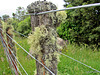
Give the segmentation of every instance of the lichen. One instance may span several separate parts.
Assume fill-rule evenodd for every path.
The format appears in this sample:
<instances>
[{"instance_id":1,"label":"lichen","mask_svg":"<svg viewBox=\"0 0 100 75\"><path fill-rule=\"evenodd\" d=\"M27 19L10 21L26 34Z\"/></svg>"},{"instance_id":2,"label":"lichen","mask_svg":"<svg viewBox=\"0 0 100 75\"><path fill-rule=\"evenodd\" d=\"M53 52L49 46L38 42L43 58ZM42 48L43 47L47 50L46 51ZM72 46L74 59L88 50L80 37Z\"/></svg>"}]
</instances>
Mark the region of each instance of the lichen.
<instances>
[{"instance_id":1,"label":"lichen","mask_svg":"<svg viewBox=\"0 0 100 75\"><path fill-rule=\"evenodd\" d=\"M58 48L56 41L56 36L55 38L56 33L54 29L53 28L46 28L46 26L42 25L39 27L35 27L35 31L30 34L28 38L28 44L30 44L31 45L30 50L31 50L31 54L35 55L39 55L39 57L42 57L40 55L42 55L44 53L50 53L46 55L45 56L45 57L47 65L51 63L48 62L51 61L53 59L52 56L57 57L58 56L59 57L58 53L57 52L57 48L58 50L57 46ZM49 31L47 30L49 29ZM38 59L40 60L40 58Z\"/></svg>"},{"instance_id":2,"label":"lichen","mask_svg":"<svg viewBox=\"0 0 100 75\"><path fill-rule=\"evenodd\" d=\"M56 10L57 9L56 5L50 2L44 1L37 1L33 3L32 3L26 7L29 9L27 9L29 13L36 13L46 11L52 10Z\"/></svg>"},{"instance_id":3,"label":"lichen","mask_svg":"<svg viewBox=\"0 0 100 75\"><path fill-rule=\"evenodd\" d=\"M12 39L11 39L9 37L7 38L7 34L12 38L14 39L15 36L14 35L13 31L14 31L14 29L13 26L7 22L4 22L2 21L2 29L3 31L2 32L4 35L3 36L7 44L9 44L11 48L11 50L12 50L16 57L16 51L17 49L16 49L16 46L12 40ZM8 41L9 38L9 41ZM6 33L8 33L6 34ZM8 21L8 20L7 20ZM8 46L8 45L7 46Z\"/></svg>"},{"instance_id":4,"label":"lichen","mask_svg":"<svg viewBox=\"0 0 100 75\"><path fill-rule=\"evenodd\" d=\"M6 34L7 31L8 33L13 35L12 39L13 38L15 37L13 32L14 30L13 26L12 25L8 25L7 23L2 21L2 31L3 29L2 33L5 34ZM4 38L7 42L7 35L4 35ZM9 28L8 32L7 29L7 28Z\"/></svg>"},{"instance_id":5,"label":"lichen","mask_svg":"<svg viewBox=\"0 0 100 75\"><path fill-rule=\"evenodd\" d=\"M49 16L52 21L52 25L55 27L57 26L54 26L58 24L56 24L57 22L57 20L56 13L49 13Z\"/></svg>"},{"instance_id":6,"label":"lichen","mask_svg":"<svg viewBox=\"0 0 100 75\"><path fill-rule=\"evenodd\" d=\"M32 35L31 33L28 38L28 42L31 46L30 50L33 50L31 51L32 53L33 54L41 54L42 47L41 47L40 43L41 39L46 37L48 33L48 32L44 25L39 26L41 27L35 27L35 31L33 33L32 31Z\"/></svg>"},{"instance_id":7,"label":"lichen","mask_svg":"<svg viewBox=\"0 0 100 75\"><path fill-rule=\"evenodd\" d=\"M59 23L64 22L65 22L65 21L67 17L67 15L65 11L60 11L56 13L57 18Z\"/></svg>"}]
</instances>

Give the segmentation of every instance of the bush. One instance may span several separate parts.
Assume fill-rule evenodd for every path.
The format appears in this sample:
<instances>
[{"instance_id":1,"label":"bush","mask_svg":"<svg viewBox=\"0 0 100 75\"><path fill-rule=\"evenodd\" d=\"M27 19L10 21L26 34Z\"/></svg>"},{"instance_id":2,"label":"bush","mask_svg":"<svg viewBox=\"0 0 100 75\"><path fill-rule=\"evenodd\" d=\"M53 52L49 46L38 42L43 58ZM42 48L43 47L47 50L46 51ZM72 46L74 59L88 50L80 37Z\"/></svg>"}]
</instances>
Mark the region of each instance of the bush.
<instances>
[{"instance_id":1,"label":"bush","mask_svg":"<svg viewBox=\"0 0 100 75\"><path fill-rule=\"evenodd\" d=\"M31 22L30 17L28 17L22 21L19 23L18 22L18 26L17 31L25 35L28 35L30 33L31 29Z\"/></svg>"}]
</instances>

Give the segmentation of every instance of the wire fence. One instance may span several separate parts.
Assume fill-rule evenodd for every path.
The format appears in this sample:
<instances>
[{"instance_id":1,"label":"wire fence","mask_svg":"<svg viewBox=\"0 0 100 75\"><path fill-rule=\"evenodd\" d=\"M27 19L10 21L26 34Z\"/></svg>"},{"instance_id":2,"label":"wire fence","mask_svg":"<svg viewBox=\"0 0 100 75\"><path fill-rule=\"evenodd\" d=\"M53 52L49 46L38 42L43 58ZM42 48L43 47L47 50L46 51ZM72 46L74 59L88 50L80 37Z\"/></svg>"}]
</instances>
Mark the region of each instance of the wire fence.
<instances>
[{"instance_id":1,"label":"wire fence","mask_svg":"<svg viewBox=\"0 0 100 75\"><path fill-rule=\"evenodd\" d=\"M34 57L28 52L19 44L7 34L7 36L11 39L21 48L29 55L34 59L37 61L39 62L37 63L39 63L45 67L52 75L56 75L51 71L44 65L38 60ZM65 53L59 52L58 53L67 57L85 66L99 73L100 73L100 71L97 70L93 68L92 67L85 64L69 56L64 54ZM15 55L13 53L9 47L8 47L12 53L13 55L16 59L16 61L18 61L18 63L19 63L21 67L24 71L26 75L28 75L28 74L19 61L17 59ZM17 33L27 38L28 37L23 34L19 32L15 31ZM5 39L4 41L6 42ZM20 71L19 72L21 75ZM2 29L1 28L1 30L2 30Z\"/></svg>"},{"instance_id":2,"label":"wire fence","mask_svg":"<svg viewBox=\"0 0 100 75\"><path fill-rule=\"evenodd\" d=\"M5 51L6 53L7 59L8 57L9 62L13 67L16 74L17 75L19 74L22 75L22 74L17 65L16 61L17 61L21 68L22 68L26 75L28 75L28 74L22 65L16 57L12 51L12 49L8 46L7 41L3 38L3 34L1 34L2 33L2 29L0 28L1 31L0 35L1 40ZM100 6L100 3L94 3L96 4L91 4L79 6L66 8L67 9L55 10L48 11L37 13L32 13L26 15L37 15L51 13L61 11L70 10L74 9L85 8L95 6ZM5 35L6 35L17 45L25 52L34 59L36 60L34 61L36 61L40 64L49 72L53 75L56 75L54 73L41 62L33 56L25 49L18 43L10 36L6 33ZM67 57L73 60L74 61L75 61L93 70L99 73L100 73L100 71L97 70L93 68L92 67L85 64L69 56L62 53L63 52L58 52L58 53ZM16 31L13 32L15 32L27 38L27 36L23 35L23 34ZM10 55L12 54L15 59L14 61L12 57L12 56ZM11 54L10 53L11 51Z\"/></svg>"},{"instance_id":3,"label":"wire fence","mask_svg":"<svg viewBox=\"0 0 100 75\"><path fill-rule=\"evenodd\" d=\"M38 60L28 52L19 44L13 39L6 33L7 36L11 39L13 40L11 41L13 41L23 50L30 56L34 59L40 64L46 68L44 69L46 69L53 75L55 75L52 71L48 69L45 65ZM1 27L0 30L2 30Z\"/></svg>"},{"instance_id":4,"label":"wire fence","mask_svg":"<svg viewBox=\"0 0 100 75\"><path fill-rule=\"evenodd\" d=\"M22 65L18 60L14 54L9 46L8 47L12 54L15 58L18 63L21 67L25 73L27 75L28 75L28 74L25 69L24 69ZM8 43L3 39L6 44Z\"/></svg>"},{"instance_id":5,"label":"wire fence","mask_svg":"<svg viewBox=\"0 0 100 75\"><path fill-rule=\"evenodd\" d=\"M10 68L13 66L15 73L17 73L17 71L14 65L16 65L15 61L14 61L10 55L9 50L8 52L7 43L6 45L3 41L5 40L2 38L1 32L0 34L1 40L5 51L6 53L7 58L10 64L11 64ZM22 73L20 72L18 67L16 66L20 74Z\"/></svg>"},{"instance_id":6,"label":"wire fence","mask_svg":"<svg viewBox=\"0 0 100 75\"><path fill-rule=\"evenodd\" d=\"M64 54L65 53L59 52L58 53L67 57L83 65L99 73L100 73L100 71L97 70L93 68L92 67L85 64L69 56ZM23 35L27 38L29 37L27 36L25 36L25 35L21 33L16 31L18 34Z\"/></svg>"},{"instance_id":7,"label":"wire fence","mask_svg":"<svg viewBox=\"0 0 100 75\"><path fill-rule=\"evenodd\" d=\"M54 10L48 11L37 13L31 13L25 15L38 15L50 13L61 11L70 10L75 9L84 8L96 6L100 6L100 3L95 3L93 4L83 5L79 6L71 7L63 9L58 10Z\"/></svg>"}]
</instances>

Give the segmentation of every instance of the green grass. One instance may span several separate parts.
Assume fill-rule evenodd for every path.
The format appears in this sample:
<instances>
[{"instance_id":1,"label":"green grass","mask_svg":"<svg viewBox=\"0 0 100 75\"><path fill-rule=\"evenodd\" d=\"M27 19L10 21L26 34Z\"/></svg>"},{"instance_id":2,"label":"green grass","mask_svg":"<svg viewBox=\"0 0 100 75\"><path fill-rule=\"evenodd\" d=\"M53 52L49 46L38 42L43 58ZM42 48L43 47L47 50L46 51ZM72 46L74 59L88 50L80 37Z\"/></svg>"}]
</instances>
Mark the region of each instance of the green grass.
<instances>
[{"instance_id":1,"label":"green grass","mask_svg":"<svg viewBox=\"0 0 100 75\"><path fill-rule=\"evenodd\" d=\"M93 52L90 48L83 47L85 46L80 47L76 45L69 44L68 46L67 44L67 50L63 51L63 53L80 61L100 71L100 50L99 52L94 50ZM58 71L59 75L99 75L99 73L94 73L96 72L91 69L81 64L74 61L73 60L62 55L60 55L60 61L58 65ZM36 68L35 61L35 60L30 58L30 57L27 56L27 52L26 54L20 47L16 45L17 53L17 57L20 62L25 69L28 73L30 75L34 75L34 72ZM27 43L27 38L15 37L15 40L23 47L24 47L28 52L30 47ZM20 66L19 67L23 75L25 75L24 71L22 70ZM1 69L0 71L1 73Z\"/></svg>"},{"instance_id":2,"label":"green grass","mask_svg":"<svg viewBox=\"0 0 100 75\"><path fill-rule=\"evenodd\" d=\"M20 47L16 45L17 53L17 57L20 62L25 69L26 71L29 75L33 75L36 68L35 61L35 60L28 56L28 54L23 51ZM28 44L27 43L27 39L23 38L15 38L19 44L23 47L29 52L29 48L30 48ZM24 74L26 73L21 69L23 68L19 67L23 75Z\"/></svg>"},{"instance_id":3,"label":"green grass","mask_svg":"<svg viewBox=\"0 0 100 75\"><path fill-rule=\"evenodd\" d=\"M100 70L100 64L99 66L100 62L100 52L94 51L93 51L89 48L85 48L84 46L80 47L76 45L77 46L73 45L68 45L67 48L67 50L62 52L69 56L74 58L92 67L98 70ZM58 71L60 72L57 72L61 75L100 75L97 73L90 73L92 72L96 72L92 70L93 69L88 68L81 64L74 61L73 60L66 57L62 55L60 57L60 61L58 65ZM24 61L23 67L25 64L30 65L34 65L29 67L29 68L25 66L26 69L29 74L32 74L35 69L36 69L35 62L34 60L30 59L27 58L27 54L25 53L24 53L21 49L17 51L17 53L18 55L19 53L18 58L21 57L22 57L20 60L20 62L22 58L25 59L26 59L26 61L22 60L23 63ZM29 51L29 45L27 43L27 38L16 38L17 42L28 51ZM28 59L28 63L27 61Z\"/></svg>"},{"instance_id":4,"label":"green grass","mask_svg":"<svg viewBox=\"0 0 100 75\"><path fill-rule=\"evenodd\" d=\"M78 60L96 69L100 71L100 64L99 66L100 62L100 52L94 51L93 52L90 48L80 47L76 45L77 46L73 45L68 45L67 47L67 51L69 52L64 52L65 54ZM58 70L62 73L64 73L61 75L68 75L66 74L73 75L99 75L99 73L90 73L92 72L96 72L91 69L81 64L74 61L73 60L62 55L60 61L61 61L58 65Z\"/></svg>"},{"instance_id":5,"label":"green grass","mask_svg":"<svg viewBox=\"0 0 100 75\"><path fill-rule=\"evenodd\" d=\"M1 39L0 42L0 75L12 75L11 72L11 70L9 66L9 63L7 62L6 55L5 55L3 47L1 43Z\"/></svg>"}]
</instances>

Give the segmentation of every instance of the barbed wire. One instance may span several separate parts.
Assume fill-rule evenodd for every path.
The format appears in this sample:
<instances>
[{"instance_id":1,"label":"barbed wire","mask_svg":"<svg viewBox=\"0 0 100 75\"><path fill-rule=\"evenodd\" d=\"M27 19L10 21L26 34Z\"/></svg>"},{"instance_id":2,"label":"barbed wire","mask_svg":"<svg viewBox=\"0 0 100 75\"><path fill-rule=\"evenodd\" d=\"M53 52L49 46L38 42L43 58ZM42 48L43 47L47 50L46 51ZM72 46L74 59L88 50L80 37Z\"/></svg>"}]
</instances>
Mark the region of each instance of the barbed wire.
<instances>
[{"instance_id":1,"label":"barbed wire","mask_svg":"<svg viewBox=\"0 0 100 75\"><path fill-rule=\"evenodd\" d=\"M37 13L31 13L25 15L38 15L50 13L61 11L70 10L75 9L84 8L96 6L100 6L100 3L93 3L95 4L90 4L78 6L66 8L65 9L55 10L48 11Z\"/></svg>"},{"instance_id":2,"label":"barbed wire","mask_svg":"<svg viewBox=\"0 0 100 75\"><path fill-rule=\"evenodd\" d=\"M52 71L47 68L47 67L34 57L28 52L20 45L19 44L6 33L7 36L11 39L13 40L11 41L13 41L23 50L34 59L40 64L46 68L52 75L55 75ZM1 27L0 29L2 30Z\"/></svg>"},{"instance_id":3,"label":"barbed wire","mask_svg":"<svg viewBox=\"0 0 100 75\"><path fill-rule=\"evenodd\" d=\"M28 74L21 64L16 57L9 46L8 47L11 52L18 63L26 74L27 75L28 75ZM3 39L6 44L8 43Z\"/></svg>"},{"instance_id":4,"label":"barbed wire","mask_svg":"<svg viewBox=\"0 0 100 75\"><path fill-rule=\"evenodd\" d=\"M69 56L64 54L65 53L59 52L57 53L59 53L75 61L87 67L93 69L91 70L95 70L95 71L100 73L100 71L97 70L93 68L92 67L85 64ZM21 34L22 34L22 33L21 32ZM27 36L26 35L26 37L27 37Z\"/></svg>"}]
</instances>

